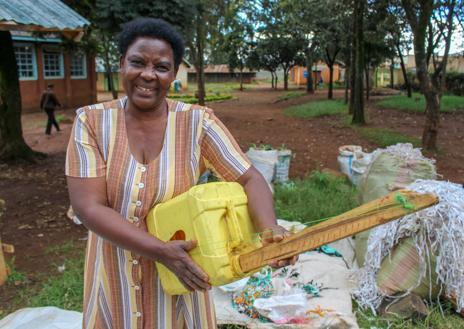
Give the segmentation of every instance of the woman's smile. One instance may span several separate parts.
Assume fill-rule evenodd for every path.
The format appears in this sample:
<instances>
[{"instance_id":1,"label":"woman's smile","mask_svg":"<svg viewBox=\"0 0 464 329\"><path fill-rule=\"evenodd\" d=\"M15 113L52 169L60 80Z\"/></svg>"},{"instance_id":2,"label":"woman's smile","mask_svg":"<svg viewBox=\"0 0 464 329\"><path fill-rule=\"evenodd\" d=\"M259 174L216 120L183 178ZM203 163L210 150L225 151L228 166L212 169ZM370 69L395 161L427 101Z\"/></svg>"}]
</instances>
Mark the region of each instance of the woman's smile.
<instances>
[{"instance_id":1,"label":"woman's smile","mask_svg":"<svg viewBox=\"0 0 464 329\"><path fill-rule=\"evenodd\" d=\"M155 93L156 89L157 88L151 87L145 87L136 84L135 87L141 94L142 95L151 96Z\"/></svg>"}]
</instances>

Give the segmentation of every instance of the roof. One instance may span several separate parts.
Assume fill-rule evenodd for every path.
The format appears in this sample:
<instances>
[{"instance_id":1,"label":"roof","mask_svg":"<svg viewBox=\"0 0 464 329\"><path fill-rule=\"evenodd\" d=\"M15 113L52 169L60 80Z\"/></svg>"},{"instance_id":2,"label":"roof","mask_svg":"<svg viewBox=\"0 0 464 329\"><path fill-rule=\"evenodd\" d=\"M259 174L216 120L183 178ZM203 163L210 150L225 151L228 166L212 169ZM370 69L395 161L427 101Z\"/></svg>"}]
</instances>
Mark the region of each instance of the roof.
<instances>
[{"instance_id":1,"label":"roof","mask_svg":"<svg viewBox=\"0 0 464 329\"><path fill-rule=\"evenodd\" d=\"M62 2L58 0L0 0L0 30L17 30L40 31L82 31L86 25L90 25L90 22Z\"/></svg>"}]
</instances>

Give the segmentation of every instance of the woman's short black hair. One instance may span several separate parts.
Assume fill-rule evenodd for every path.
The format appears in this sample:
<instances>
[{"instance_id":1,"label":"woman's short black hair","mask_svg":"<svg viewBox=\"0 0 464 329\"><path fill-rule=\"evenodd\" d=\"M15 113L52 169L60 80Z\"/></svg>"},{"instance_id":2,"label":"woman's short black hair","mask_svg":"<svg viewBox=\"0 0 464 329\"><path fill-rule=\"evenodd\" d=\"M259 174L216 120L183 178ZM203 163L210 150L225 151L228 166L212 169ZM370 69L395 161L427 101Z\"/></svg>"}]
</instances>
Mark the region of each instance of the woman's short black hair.
<instances>
[{"instance_id":1,"label":"woman's short black hair","mask_svg":"<svg viewBox=\"0 0 464 329\"><path fill-rule=\"evenodd\" d=\"M172 48L174 56L174 64L176 68L178 68L183 58L184 52L184 41L181 35L176 31L174 27L162 19L139 17L123 25L123 28L119 35L119 50L121 55L124 56L127 50L134 41L139 37L149 37L163 40L170 44Z\"/></svg>"}]
</instances>

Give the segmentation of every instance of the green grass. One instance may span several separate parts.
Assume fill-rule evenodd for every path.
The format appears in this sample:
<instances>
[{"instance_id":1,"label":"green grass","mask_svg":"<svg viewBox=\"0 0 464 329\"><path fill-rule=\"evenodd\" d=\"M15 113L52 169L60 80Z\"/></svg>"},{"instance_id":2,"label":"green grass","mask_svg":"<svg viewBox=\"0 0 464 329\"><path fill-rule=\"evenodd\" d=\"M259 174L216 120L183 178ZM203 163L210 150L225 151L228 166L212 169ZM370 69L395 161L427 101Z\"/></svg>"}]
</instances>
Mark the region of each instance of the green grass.
<instances>
[{"instance_id":1,"label":"green grass","mask_svg":"<svg viewBox=\"0 0 464 329\"><path fill-rule=\"evenodd\" d=\"M379 101L377 104L379 107L386 108L396 109L404 111L425 113L425 101L424 96L418 93L414 93L412 97L413 98L409 98L404 95L392 96ZM442 97L441 108L441 112L447 112L464 111L464 96L445 95Z\"/></svg>"},{"instance_id":2,"label":"green grass","mask_svg":"<svg viewBox=\"0 0 464 329\"><path fill-rule=\"evenodd\" d=\"M443 310L443 316L438 305L432 305L430 314L424 319L419 320L394 318L395 317L384 317L374 316L370 311L362 310L354 303L355 313L359 327L360 328L370 328L407 329L464 329L464 320L458 315L456 313L450 304L445 304L442 306Z\"/></svg>"},{"instance_id":3,"label":"green grass","mask_svg":"<svg viewBox=\"0 0 464 329\"><path fill-rule=\"evenodd\" d=\"M232 82L226 82L224 83L206 83L205 85L206 93L209 94L228 94L234 91L238 91L240 87L240 83ZM247 85L250 85L248 84L243 84L244 91L246 88L247 90Z\"/></svg>"},{"instance_id":4,"label":"green grass","mask_svg":"<svg viewBox=\"0 0 464 329\"><path fill-rule=\"evenodd\" d=\"M11 272L8 276L6 282L8 284L14 284L27 282L27 275L17 270L15 266L15 257L13 256L10 261L7 261L8 268L9 268Z\"/></svg>"},{"instance_id":5,"label":"green grass","mask_svg":"<svg viewBox=\"0 0 464 329\"><path fill-rule=\"evenodd\" d=\"M50 263L50 270L46 273L36 273L33 280L29 280L26 275L18 272L10 265L13 270L13 274L9 276L7 284L11 285L20 283L15 289L16 295L11 304L5 309L0 311L0 319L10 313L22 307L33 307L54 306L69 310L82 311L83 293L84 255L84 246L71 241L60 245L55 245L46 249L44 253L44 258L53 259L57 259L60 263ZM64 265L64 270L60 274L58 267Z\"/></svg>"},{"instance_id":6,"label":"green grass","mask_svg":"<svg viewBox=\"0 0 464 329\"><path fill-rule=\"evenodd\" d=\"M300 97L306 94L305 92L297 91L290 91L292 92L287 92L282 95L281 94L278 98L278 101L284 101Z\"/></svg>"},{"instance_id":7,"label":"green grass","mask_svg":"<svg viewBox=\"0 0 464 329\"><path fill-rule=\"evenodd\" d=\"M64 263L65 268L63 272L56 275L45 280L41 289L37 295L30 297L28 305L32 307L50 306L54 306L68 310L82 311L83 291L84 253L76 259L67 259Z\"/></svg>"},{"instance_id":8,"label":"green grass","mask_svg":"<svg viewBox=\"0 0 464 329\"><path fill-rule=\"evenodd\" d=\"M334 216L358 206L355 188L345 179L336 177L320 172L314 172L308 177L288 184L276 185L274 197L277 216L279 218L291 221L298 221L309 224L313 224L322 219Z\"/></svg>"},{"instance_id":9,"label":"green grass","mask_svg":"<svg viewBox=\"0 0 464 329\"><path fill-rule=\"evenodd\" d=\"M184 102L185 103L194 104L198 103L198 99L192 95L171 95L167 98L173 99ZM232 95L207 95L205 98L205 102L211 102L232 99Z\"/></svg>"},{"instance_id":10,"label":"green grass","mask_svg":"<svg viewBox=\"0 0 464 329\"><path fill-rule=\"evenodd\" d=\"M367 128L359 127L355 129L357 129L363 137L372 142L376 144L380 147L385 147L399 143L411 143L415 147L421 147L421 140L417 138L399 133L388 129L376 128Z\"/></svg>"},{"instance_id":11,"label":"green grass","mask_svg":"<svg viewBox=\"0 0 464 329\"><path fill-rule=\"evenodd\" d=\"M343 101L335 100L323 100L321 101L315 101L295 106L290 107L285 109L285 113L290 116L304 118L311 118L325 116L342 114L347 112L347 105Z\"/></svg>"}]
</instances>

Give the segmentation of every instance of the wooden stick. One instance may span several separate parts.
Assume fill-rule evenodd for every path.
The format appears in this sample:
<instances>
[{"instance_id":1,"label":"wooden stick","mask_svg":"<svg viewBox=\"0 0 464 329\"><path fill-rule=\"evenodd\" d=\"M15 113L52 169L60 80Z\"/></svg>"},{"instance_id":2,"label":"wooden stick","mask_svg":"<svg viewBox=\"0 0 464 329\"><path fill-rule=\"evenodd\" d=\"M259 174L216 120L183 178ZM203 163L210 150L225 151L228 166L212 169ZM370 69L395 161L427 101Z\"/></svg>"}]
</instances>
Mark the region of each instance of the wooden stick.
<instances>
[{"instance_id":1,"label":"wooden stick","mask_svg":"<svg viewBox=\"0 0 464 329\"><path fill-rule=\"evenodd\" d=\"M253 271L266 265L272 260L287 258L316 248L328 243L347 237L374 227L402 217L413 212L432 206L438 202L438 198L432 194L421 194L405 190L401 190L390 193L386 196L376 200L372 201L320 224L305 229L285 239L279 243L266 246L238 256L238 264L242 273Z\"/></svg>"}]
</instances>

